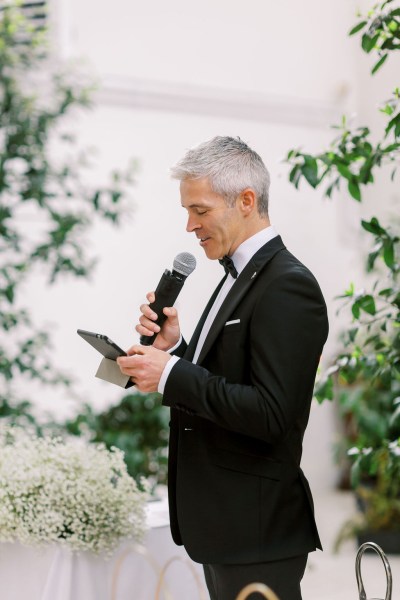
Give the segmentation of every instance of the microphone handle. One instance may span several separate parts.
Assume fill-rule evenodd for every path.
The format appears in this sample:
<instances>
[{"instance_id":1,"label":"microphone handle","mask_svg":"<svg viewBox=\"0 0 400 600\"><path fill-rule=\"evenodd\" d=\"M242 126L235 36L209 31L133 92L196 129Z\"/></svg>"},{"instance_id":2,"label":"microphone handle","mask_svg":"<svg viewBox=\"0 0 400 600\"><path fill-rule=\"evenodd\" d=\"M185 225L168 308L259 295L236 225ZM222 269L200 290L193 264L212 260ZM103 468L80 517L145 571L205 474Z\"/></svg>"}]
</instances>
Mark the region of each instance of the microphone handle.
<instances>
[{"instance_id":1,"label":"microphone handle","mask_svg":"<svg viewBox=\"0 0 400 600\"><path fill-rule=\"evenodd\" d=\"M163 308L173 306L173 305L183 286L186 277L182 275L177 276L168 270L165 270L155 291L155 301L148 306L158 315L156 322L161 328L167 317L163 312ZM150 336L140 335L140 342L142 345L149 346L153 344L158 334L155 334Z\"/></svg>"}]
</instances>

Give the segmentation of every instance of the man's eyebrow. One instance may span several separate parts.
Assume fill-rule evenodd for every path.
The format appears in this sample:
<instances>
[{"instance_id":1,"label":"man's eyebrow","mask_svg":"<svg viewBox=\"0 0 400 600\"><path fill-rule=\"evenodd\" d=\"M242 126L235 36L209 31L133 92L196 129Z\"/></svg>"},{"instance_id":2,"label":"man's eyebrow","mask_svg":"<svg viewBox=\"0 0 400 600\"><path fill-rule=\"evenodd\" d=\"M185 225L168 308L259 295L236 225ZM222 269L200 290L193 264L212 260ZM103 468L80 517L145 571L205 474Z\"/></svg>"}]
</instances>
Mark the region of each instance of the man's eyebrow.
<instances>
[{"instance_id":1,"label":"man's eyebrow","mask_svg":"<svg viewBox=\"0 0 400 600\"><path fill-rule=\"evenodd\" d=\"M187 209L190 208L211 208L206 204L197 204L195 203L188 206L185 206L181 204L182 207Z\"/></svg>"}]
</instances>

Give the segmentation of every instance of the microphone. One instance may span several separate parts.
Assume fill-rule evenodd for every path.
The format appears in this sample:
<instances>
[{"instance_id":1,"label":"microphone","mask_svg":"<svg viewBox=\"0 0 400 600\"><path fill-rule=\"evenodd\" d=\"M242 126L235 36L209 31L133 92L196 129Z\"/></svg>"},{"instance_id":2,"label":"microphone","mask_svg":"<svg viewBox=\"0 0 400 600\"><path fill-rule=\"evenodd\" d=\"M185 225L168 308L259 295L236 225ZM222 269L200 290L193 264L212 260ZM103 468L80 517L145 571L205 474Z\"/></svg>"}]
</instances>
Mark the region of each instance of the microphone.
<instances>
[{"instance_id":1,"label":"microphone","mask_svg":"<svg viewBox=\"0 0 400 600\"><path fill-rule=\"evenodd\" d=\"M165 270L155 291L155 301L148 306L158 315L156 322L161 328L167 317L163 312L163 307L172 307L180 292L186 279L193 271L196 267L196 259L191 253L183 252L176 256L173 262L173 269L171 273L168 269ZM140 335L140 343L148 347L154 343L157 333L150 336Z\"/></svg>"}]
</instances>

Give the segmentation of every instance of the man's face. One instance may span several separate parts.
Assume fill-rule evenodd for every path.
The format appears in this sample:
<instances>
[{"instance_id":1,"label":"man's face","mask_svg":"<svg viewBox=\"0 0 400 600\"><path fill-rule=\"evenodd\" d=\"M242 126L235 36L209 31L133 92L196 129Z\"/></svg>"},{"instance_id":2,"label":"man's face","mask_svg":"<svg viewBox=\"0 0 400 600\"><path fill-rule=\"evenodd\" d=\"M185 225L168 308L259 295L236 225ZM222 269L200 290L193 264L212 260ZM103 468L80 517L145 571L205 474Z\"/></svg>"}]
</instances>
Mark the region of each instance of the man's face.
<instances>
[{"instance_id":1,"label":"man's face","mask_svg":"<svg viewBox=\"0 0 400 600\"><path fill-rule=\"evenodd\" d=\"M188 179L181 182L180 188L182 205L188 212L187 232L194 232L209 259L218 259L225 255L231 255L245 238L243 228L243 218L238 199L233 207L228 207L223 197L213 191L207 178L200 179Z\"/></svg>"}]
</instances>

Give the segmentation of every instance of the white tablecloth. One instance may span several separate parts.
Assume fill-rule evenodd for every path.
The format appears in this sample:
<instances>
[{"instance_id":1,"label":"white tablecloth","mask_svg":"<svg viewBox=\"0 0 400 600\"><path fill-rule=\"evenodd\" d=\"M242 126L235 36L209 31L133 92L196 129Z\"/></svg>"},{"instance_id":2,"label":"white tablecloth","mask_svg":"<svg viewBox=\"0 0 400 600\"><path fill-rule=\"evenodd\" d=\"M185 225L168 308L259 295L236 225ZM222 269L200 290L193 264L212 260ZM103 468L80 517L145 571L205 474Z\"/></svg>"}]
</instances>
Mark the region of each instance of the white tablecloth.
<instances>
[{"instance_id":1,"label":"white tablecloth","mask_svg":"<svg viewBox=\"0 0 400 600\"><path fill-rule=\"evenodd\" d=\"M166 572L165 581L166 586L159 600L195 600L209 596L199 596L198 585L191 569L195 569L198 579L204 584L201 566L190 561L184 549L175 545L172 540L169 528L166 500L149 503L148 513L148 529L142 547L138 548L133 541L124 541L109 559L88 553L75 554L63 547L56 545L37 549L16 544L0 544L0 600L154 600L159 570L172 558L179 557L180 561L172 561ZM119 576L115 577L119 565Z\"/></svg>"}]
</instances>

